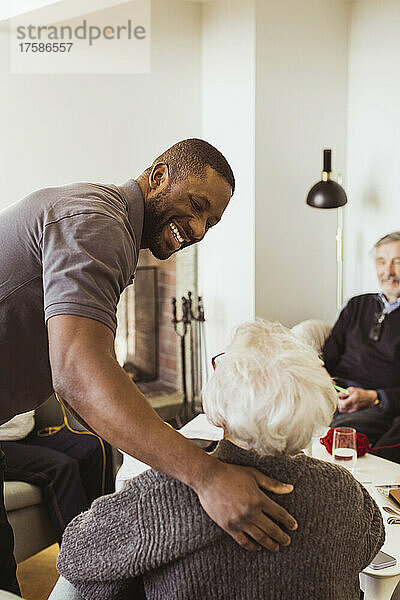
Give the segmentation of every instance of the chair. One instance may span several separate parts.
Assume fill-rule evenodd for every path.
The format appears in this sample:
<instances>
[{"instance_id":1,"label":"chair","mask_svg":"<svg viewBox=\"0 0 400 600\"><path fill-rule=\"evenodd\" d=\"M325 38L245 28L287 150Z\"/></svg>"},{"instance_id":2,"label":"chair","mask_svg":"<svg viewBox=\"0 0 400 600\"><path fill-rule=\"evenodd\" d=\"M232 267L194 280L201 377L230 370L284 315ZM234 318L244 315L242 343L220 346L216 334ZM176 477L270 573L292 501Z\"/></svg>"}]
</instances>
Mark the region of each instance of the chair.
<instances>
[{"instance_id":1,"label":"chair","mask_svg":"<svg viewBox=\"0 0 400 600\"><path fill-rule=\"evenodd\" d=\"M6 481L4 485L4 499L8 518L14 532L15 544L14 554L17 563L21 562L57 541L47 516L43 502L40 488L29 483L17 481ZM63 419L61 408L55 396L51 396L45 403L38 408L35 414L36 423L35 428L39 429L43 427L61 424ZM115 474L122 461L122 456L117 450L113 448L113 468ZM68 421L74 429L82 430L84 428L68 413Z\"/></svg>"},{"instance_id":2,"label":"chair","mask_svg":"<svg viewBox=\"0 0 400 600\"><path fill-rule=\"evenodd\" d=\"M12 600L19 599L21 600L21 597L9 592L2 590L0 590L0 600Z\"/></svg>"},{"instance_id":3,"label":"chair","mask_svg":"<svg viewBox=\"0 0 400 600\"><path fill-rule=\"evenodd\" d=\"M292 333L297 337L310 345L319 352L322 348L326 339L331 331L331 326L321 320L315 319L310 319L303 321L291 328Z\"/></svg>"}]
</instances>

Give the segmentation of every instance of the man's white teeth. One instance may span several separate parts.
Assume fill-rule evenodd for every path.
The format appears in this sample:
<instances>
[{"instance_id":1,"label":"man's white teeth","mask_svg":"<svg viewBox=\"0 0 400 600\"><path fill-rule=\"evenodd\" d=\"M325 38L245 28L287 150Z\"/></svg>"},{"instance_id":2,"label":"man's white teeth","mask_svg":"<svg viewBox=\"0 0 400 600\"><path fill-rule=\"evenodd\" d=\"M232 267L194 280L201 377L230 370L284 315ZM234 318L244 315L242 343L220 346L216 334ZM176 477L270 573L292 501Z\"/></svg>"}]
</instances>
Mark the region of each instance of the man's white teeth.
<instances>
[{"instance_id":1,"label":"man's white teeth","mask_svg":"<svg viewBox=\"0 0 400 600\"><path fill-rule=\"evenodd\" d=\"M184 240L180 234L178 229L174 223L172 221L170 224L170 228L176 240L181 244L185 241Z\"/></svg>"}]
</instances>

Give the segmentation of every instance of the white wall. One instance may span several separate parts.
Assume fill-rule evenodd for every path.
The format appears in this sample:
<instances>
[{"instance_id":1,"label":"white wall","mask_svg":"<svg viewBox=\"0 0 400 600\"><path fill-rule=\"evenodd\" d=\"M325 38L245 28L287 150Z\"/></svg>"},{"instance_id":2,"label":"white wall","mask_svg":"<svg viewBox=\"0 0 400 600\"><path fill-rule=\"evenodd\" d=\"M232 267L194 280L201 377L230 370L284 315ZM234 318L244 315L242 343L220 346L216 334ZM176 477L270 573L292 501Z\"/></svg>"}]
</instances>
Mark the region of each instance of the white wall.
<instances>
[{"instance_id":1,"label":"white wall","mask_svg":"<svg viewBox=\"0 0 400 600\"><path fill-rule=\"evenodd\" d=\"M202 136L221 149L231 163L237 179L237 190L223 220L199 247L199 292L205 296L210 355L224 348L234 325L255 315L280 320L289 325L304 318L319 317L332 321L335 314L335 244L336 212L314 210L305 205L305 193L320 176L322 148L334 148L334 166L342 171L349 196L346 219L345 270L346 295L375 287L373 270L365 254L377 236L399 226L398 171L400 119L399 46L400 4L395 0L362 0L352 3L342 0L217 0L203 3L180 0L152 0L152 71L150 75L10 75L7 32L0 28L0 171L2 186L0 208L39 187L81 180L120 182L139 173L162 150L180 138ZM346 177L348 36L351 11L348 131L348 173ZM117 10L130 10L128 3Z\"/></svg>"},{"instance_id":2,"label":"white wall","mask_svg":"<svg viewBox=\"0 0 400 600\"><path fill-rule=\"evenodd\" d=\"M199 293L204 295L206 313L209 356L216 354L224 349L234 327L241 322L254 317L254 21L253 2L249 0L216 0L202 5L202 69L203 137L218 147L229 161L236 178L236 191L221 222L212 230L198 247L199 265Z\"/></svg>"},{"instance_id":3,"label":"white wall","mask_svg":"<svg viewBox=\"0 0 400 600\"><path fill-rule=\"evenodd\" d=\"M39 17L40 25L51 24L57 23L61 21L92 12L95 12L118 4L122 4L125 0L80 0L78 4L75 0L4 0L0 7L0 20L5 20L23 15L30 15L31 18Z\"/></svg>"},{"instance_id":4,"label":"white wall","mask_svg":"<svg viewBox=\"0 0 400 600\"><path fill-rule=\"evenodd\" d=\"M349 296L366 291L375 291L377 286L373 261L368 254L375 241L386 233L400 229L400 21L400 3L396 0L363 0L353 3L349 65L348 189L349 197L346 228L345 281L345 295Z\"/></svg>"},{"instance_id":5,"label":"white wall","mask_svg":"<svg viewBox=\"0 0 400 600\"><path fill-rule=\"evenodd\" d=\"M336 252L335 247L336 211L312 209L305 204L306 195L311 185L320 179L323 148L333 148L333 165L344 173L346 164L347 56L349 12L350 3L340 0L257 0L256 27L256 196L255 226L256 230L256 315L262 317L281 321L290 326L302 319L316 317L332 322L336 312Z\"/></svg>"},{"instance_id":6,"label":"white wall","mask_svg":"<svg viewBox=\"0 0 400 600\"><path fill-rule=\"evenodd\" d=\"M201 135L201 64L200 45L201 5L183 0L152 0L152 70L150 75L11 75L9 71L8 31L0 28L0 178L2 185L0 209L37 188L82 180L118 183L138 174L163 150L179 139ZM121 20L129 17L129 3L114 9L121 11Z\"/></svg>"}]
</instances>

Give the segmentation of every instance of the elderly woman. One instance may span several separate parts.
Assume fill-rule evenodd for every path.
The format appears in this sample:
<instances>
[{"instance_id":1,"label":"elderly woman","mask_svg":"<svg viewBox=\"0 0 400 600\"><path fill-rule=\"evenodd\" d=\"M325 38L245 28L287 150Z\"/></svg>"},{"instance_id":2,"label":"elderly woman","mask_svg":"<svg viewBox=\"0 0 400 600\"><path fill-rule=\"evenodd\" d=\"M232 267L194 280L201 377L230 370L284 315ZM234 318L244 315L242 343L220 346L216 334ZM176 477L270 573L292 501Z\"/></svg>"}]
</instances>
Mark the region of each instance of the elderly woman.
<instances>
[{"instance_id":1,"label":"elderly woman","mask_svg":"<svg viewBox=\"0 0 400 600\"><path fill-rule=\"evenodd\" d=\"M290 545L274 552L263 549L257 552L247 552L205 515L194 492L183 484L160 473L149 471L128 483L123 491L94 501L91 509L75 518L65 532L58 562L59 571L69 583L62 579L50 598L83 598L87 600L123 600L133 598L132 585L138 575L142 575L147 600L191 599L280 600L284 599L315 600L359 600L359 572L370 563L384 542L384 529L379 509L366 491L345 469L307 456L301 452L331 419L336 406L336 394L316 352L279 324L256 321L239 327L225 355L220 358L214 374L204 390L204 409L210 421L224 429L224 438L213 453L222 461L254 467L279 480L294 483L294 492L278 499L299 522L298 530L292 534Z\"/></svg>"}]
</instances>

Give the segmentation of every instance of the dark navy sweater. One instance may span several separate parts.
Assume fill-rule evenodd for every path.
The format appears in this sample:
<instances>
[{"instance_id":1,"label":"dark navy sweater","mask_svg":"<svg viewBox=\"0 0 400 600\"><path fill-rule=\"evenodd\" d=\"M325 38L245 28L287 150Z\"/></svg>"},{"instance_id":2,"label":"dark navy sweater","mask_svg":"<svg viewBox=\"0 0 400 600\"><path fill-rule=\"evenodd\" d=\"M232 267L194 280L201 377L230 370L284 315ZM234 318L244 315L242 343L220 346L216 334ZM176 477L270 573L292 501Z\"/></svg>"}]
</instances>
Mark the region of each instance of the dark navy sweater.
<instances>
[{"instance_id":1,"label":"dark navy sweater","mask_svg":"<svg viewBox=\"0 0 400 600\"><path fill-rule=\"evenodd\" d=\"M323 347L322 353L326 368L332 377L346 386L352 385L366 389L372 389L377 390L383 409L396 415L400 415L400 309L396 309L392 313L388 314L382 324L379 341L374 341L369 338L370 329L376 322L376 315L381 313L383 306L377 294L364 294L352 298L342 311Z\"/></svg>"}]
</instances>

